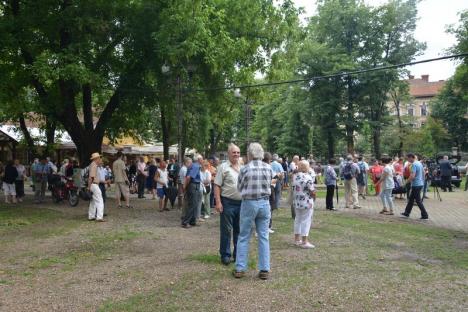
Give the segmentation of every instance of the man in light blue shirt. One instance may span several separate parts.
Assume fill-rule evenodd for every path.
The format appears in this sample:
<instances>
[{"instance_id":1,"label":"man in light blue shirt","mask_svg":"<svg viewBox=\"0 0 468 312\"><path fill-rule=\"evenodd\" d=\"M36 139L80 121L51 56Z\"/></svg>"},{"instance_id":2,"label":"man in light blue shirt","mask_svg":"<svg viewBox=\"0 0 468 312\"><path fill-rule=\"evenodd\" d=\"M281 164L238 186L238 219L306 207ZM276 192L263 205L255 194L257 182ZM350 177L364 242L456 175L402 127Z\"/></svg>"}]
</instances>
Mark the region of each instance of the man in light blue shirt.
<instances>
[{"instance_id":1,"label":"man in light blue shirt","mask_svg":"<svg viewBox=\"0 0 468 312\"><path fill-rule=\"evenodd\" d=\"M273 154L272 158L273 160L271 164L270 163L273 172L274 174L274 178L276 178L275 191L275 209L279 208L279 205L281 197L282 186L284 175L285 174L282 165L278 162L279 158L278 154ZM270 233L274 233L273 232L270 228Z\"/></svg>"},{"instance_id":2,"label":"man in light blue shirt","mask_svg":"<svg viewBox=\"0 0 468 312\"><path fill-rule=\"evenodd\" d=\"M424 170L422 164L418 161L413 153L407 153L407 159L410 164L410 170L411 174L408 180L411 184L411 189L407 205L405 211L401 215L404 217L409 217L415 201L419 208L421 212L421 219L426 220L429 218L426 210L421 200L421 192L424 186Z\"/></svg>"}]
</instances>

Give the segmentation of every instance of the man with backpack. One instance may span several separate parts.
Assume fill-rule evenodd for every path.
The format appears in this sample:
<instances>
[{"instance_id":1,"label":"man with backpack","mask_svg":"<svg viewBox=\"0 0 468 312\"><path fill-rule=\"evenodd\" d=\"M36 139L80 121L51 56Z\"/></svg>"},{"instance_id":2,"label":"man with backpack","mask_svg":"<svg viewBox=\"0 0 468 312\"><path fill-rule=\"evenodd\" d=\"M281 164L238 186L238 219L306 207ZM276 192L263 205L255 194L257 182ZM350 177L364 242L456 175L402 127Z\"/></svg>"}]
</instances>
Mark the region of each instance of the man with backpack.
<instances>
[{"instance_id":1,"label":"man with backpack","mask_svg":"<svg viewBox=\"0 0 468 312\"><path fill-rule=\"evenodd\" d=\"M356 178L360 172L359 166L355 163L352 155L348 155L346 163L344 165L342 173L343 174L345 191L345 199L346 203L345 208L351 208L358 209L362 207L359 205L358 194L358 190Z\"/></svg>"},{"instance_id":2,"label":"man with backpack","mask_svg":"<svg viewBox=\"0 0 468 312\"><path fill-rule=\"evenodd\" d=\"M364 160L362 156L358 156L358 165L360 172L357 176L358 192L362 199L366 199L367 191L367 178L368 178L367 174L369 170L369 166L368 165Z\"/></svg>"}]
</instances>

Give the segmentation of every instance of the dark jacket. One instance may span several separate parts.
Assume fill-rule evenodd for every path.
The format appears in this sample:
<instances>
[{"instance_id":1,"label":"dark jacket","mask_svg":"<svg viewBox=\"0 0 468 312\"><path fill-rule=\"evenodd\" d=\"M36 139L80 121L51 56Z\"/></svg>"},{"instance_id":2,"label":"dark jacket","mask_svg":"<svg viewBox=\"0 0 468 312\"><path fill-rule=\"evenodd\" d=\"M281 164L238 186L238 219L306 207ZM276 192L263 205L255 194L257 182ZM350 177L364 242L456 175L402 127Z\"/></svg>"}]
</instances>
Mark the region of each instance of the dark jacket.
<instances>
[{"instance_id":1,"label":"dark jacket","mask_svg":"<svg viewBox=\"0 0 468 312\"><path fill-rule=\"evenodd\" d=\"M447 160L441 160L439 163L440 168L440 172L441 176L451 176L452 174L452 167L449 161Z\"/></svg>"},{"instance_id":2,"label":"dark jacket","mask_svg":"<svg viewBox=\"0 0 468 312\"><path fill-rule=\"evenodd\" d=\"M13 184L18 176L18 172L15 166L11 165L7 165L5 168L5 172L3 181L8 184Z\"/></svg>"}]
</instances>

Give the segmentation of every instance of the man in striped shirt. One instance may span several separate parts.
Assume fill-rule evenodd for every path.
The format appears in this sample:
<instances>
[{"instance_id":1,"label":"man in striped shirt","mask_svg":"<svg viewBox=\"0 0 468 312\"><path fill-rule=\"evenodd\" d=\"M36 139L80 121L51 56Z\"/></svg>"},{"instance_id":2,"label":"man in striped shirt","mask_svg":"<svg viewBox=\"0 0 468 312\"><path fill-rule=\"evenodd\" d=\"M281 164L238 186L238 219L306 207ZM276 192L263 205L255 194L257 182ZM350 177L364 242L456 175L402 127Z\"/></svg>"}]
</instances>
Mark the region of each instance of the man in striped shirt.
<instances>
[{"instance_id":1,"label":"man in striped shirt","mask_svg":"<svg viewBox=\"0 0 468 312\"><path fill-rule=\"evenodd\" d=\"M248 267L248 259L249 243L252 230L252 224L255 223L256 229L258 236L258 256L259 278L267 280L270 269L269 230L269 221L271 216L269 198L271 191L270 187L274 174L270 165L263 162L264 152L262 146L257 143L251 143L248 149L248 157L250 161L248 164L241 168L238 179L238 191L241 193L242 199L240 214L240 231L237 244L236 269L233 274L237 278L243 277Z\"/></svg>"}]
</instances>

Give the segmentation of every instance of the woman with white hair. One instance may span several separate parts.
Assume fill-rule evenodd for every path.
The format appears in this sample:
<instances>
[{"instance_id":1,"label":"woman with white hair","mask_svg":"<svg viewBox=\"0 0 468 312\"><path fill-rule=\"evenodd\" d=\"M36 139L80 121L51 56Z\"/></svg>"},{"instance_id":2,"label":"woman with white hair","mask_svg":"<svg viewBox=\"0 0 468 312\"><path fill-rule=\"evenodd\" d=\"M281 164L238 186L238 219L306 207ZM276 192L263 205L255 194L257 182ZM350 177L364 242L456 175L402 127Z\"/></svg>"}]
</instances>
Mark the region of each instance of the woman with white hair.
<instances>
[{"instance_id":1,"label":"woman with white hair","mask_svg":"<svg viewBox=\"0 0 468 312\"><path fill-rule=\"evenodd\" d=\"M302 248L309 249L316 247L308 241L308 237L312 221L314 202L316 194L314 185L314 181L312 177L309 173L310 169L309 162L305 160L299 162L298 167L298 173L294 176L293 185L293 205L295 209L294 231L295 237L295 245L296 245Z\"/></svg>"}]
</instances>

